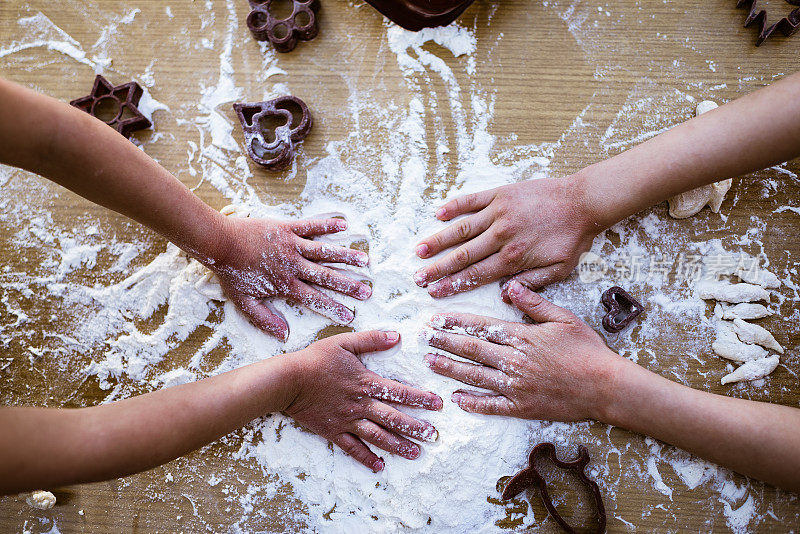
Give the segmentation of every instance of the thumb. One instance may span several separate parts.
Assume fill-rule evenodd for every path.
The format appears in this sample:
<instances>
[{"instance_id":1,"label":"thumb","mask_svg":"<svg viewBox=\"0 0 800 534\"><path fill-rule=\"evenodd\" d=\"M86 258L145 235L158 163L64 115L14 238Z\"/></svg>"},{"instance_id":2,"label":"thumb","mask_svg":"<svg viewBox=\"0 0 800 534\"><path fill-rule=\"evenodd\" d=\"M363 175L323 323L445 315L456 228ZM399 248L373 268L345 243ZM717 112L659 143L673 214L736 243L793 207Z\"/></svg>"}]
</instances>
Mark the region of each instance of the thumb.
<instances>
[{"instance_id":1,"label":"thumb","mask_svg":"<svg viewBox=\"0 0 800 534\"><path fill-rule=\"evenodd\" d=\"M507 282L503 284L501 296L506 303L511 303L507 293L508 286L511 281L516 281L528 288L534 291L553 283L563 280L567 276L562 273L563 264L555 264L544 267L534 268L521 272L511 277Z\"/></svg>"},{"instance_id":2,"label":"thumb","mask_svg":"<svg viewBox=\"0 0 800 534\"><path fill-rule=\"evenodd\" d=\"M356 355L367 353L387 350L397 345L400 339L399 333L391 331L385 331L374 330L370 331L341 334L335 337L339 345L344 349Z\"/></svg>"},{"instance_id":3,"label":"thumb","mask_svg":"<svg viewBox=\"0 0 800 534\"><path fill-rule=\"evenodd\" d=\"M526 288L516 280L512 280L507 287L507 293L512 303L519 309L534 321L538 323L551 322L561 322L563 323L572 322L575 317L571 312L548 301L538 294Z\"/></svg>"},{"instance_id":4,"label":"thumb","mask_svg":"<svg viewBox=\"0 0 800 534\"><path fill-rule=\"evenodd\" d=\"M237 306L248 319L257 327L284 342L288 339L289 333L289 327L282 315L267 304L251 297L244 297L234 301Z\"/></svg>"}]
</instances>

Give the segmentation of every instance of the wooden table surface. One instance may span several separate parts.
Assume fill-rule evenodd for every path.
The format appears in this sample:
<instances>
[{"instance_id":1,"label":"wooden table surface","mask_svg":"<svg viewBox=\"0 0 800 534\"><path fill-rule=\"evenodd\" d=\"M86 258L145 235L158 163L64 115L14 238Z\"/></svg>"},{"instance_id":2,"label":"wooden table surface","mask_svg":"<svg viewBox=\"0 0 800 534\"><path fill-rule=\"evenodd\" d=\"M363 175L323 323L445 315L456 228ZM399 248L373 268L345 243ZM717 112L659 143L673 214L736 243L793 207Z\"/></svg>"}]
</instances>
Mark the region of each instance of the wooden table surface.
<instances>
[{"instance_id":1,"label":"wooden table surface","mask_svg":"<svg viewBox=\"0 0 800 534\"><path fill-rule=\"evenodd\" d=\"M732 0L681 2L663 0L571 1L479 0L458 20L477 34L477 71L471 79L493 98L496 107L489 130L498 140L493 150L498 154L516 146L551 143L550 175L565 175L631 146L643 135L691 117L693 105L680 94L721 102L738 97L797 69L800 35L791 40L778 36L756 49L755 30L741 27L746 13ZM239 26L231 45L235 81L248 100L259 100L277 82L312 103L317 121L299 156L300 174L289 179L253 168L251 185L262 200L295 200L304 188L303 170L325 154L327 140L345 139L354 126L346 105L352 93L369 94L378 110L393 102L404 108L414 93L387 47L384 20L369 6L359 2L323 1L319 38L277 58L283 73L266 79L262 53L243 25L248 2L70 0L58 2L8 0L0 3L0 75L67 101L87 93L95 73L91 63L106 55L114 60L104 73L116 83L137 78L170 110L155 113L156 129L136 134L145 151L192 188L198 184L186 156L190 142L200 142L194 123L202 88L216 84L231 8ZM243 511L204 483L208 473L225 473L231 484L243 487L269 474L230 457L241 437L237 433L163 467L125 479L57 489L58 505L50 511L33 510L17 497L0 498L0 532L48 532L55 524L60 532L214 532L231 530ZM722 208L724 219L704 211L697 221L674 223L692 241L743 236L754 223L761 224L765 252L777 272L795 269L800 248L797 214L789 210L774 214L775 207L796 202L798 162L787 164L788 173L769 169L737 182ZM17 319L0 308L2 356L13 360L9 370L0 373L0 403L7 405L81 406L99 402L107 395L92 382L83 384L79 371L93 356L80 353L67 362L29 364L30 349L45 342L37 327L18 332L9 327ZM626 520L643 532L728 531L718 491L703 485L691 490L682 485L675 474L662 470L666 483L674 489L671 499L653 489L651 482L625 483L610 504L609 531L627 531ZM102 272L113 259L103 258L97 268L75 271L73 280L104 285L121 279L163 250L164 240L55 186L20 171L2 189L2 208L29 204L50 214L56 229L93 220L114 231L116 239L143 243L142 251L123 274ZM800 400L797 316L792 321L773 320L769 326L788 349L782 365L763 387L729 390L692 377L690 361L685 383L731 394L798 407ZM744 527L756 531L789 531L800 526L800 505L796 498L759 483L735 477L755 499L761 519ZM294 512L303 508L287 488L241 527L247 530L295 530ZM85 63L42 45L18 21L41 12L87 53ZM13 238L20 228L5 218L0 226L0 263L13 272L40 273L39 251L19 248ZM45 328L68 312L56 298L35 292L23 301L30 326ZM649 447L641 438L615 428L609 438L634 456L645 458ZM207 182L195 190L211 206L221 208L229 200ZM645 359L639 362L657 372L685 357L667 350L662 360ZM425 45L463 75L463 58L454 59L435 45ZM783 315L794 314L796 293L784 286ZM441 78L423 80L435 94L447 95ZM787 5L775 0L767 3L774 13L788 13ZM380 177L379 163L360 162L362 168ZM453 131L448 110L441 106L446 131ZM134 8L140 9L128 24L118 20ZM226 103L224 114L235 124L234 114ZM381 138L368 140L373 149L380 149ZM544 518L542 506L534 504L536 518ZM447 173L455 173L457 161L452 160ZM608 430L600 425L591 431L603 434ZM191 339L180 350L192 352ZM16 43L33 44L12 50Z\"/></svg>"}]
</instances>

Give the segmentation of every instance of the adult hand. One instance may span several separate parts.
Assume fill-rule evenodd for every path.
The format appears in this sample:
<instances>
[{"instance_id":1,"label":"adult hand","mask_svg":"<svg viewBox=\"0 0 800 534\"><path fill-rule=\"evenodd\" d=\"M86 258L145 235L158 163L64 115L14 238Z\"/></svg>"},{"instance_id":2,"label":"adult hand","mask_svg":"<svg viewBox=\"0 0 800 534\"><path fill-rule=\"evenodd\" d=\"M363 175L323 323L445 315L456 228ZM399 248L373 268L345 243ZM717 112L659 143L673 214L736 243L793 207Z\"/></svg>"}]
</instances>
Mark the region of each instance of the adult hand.
<instances>
[{"instance_id":1,"label":"adult hand","mask_svg":"<svg viewBox=\"0 0 800 534\"><path fill-rule=\"evenodd\" d=\"M573 421L589 418L598 419L605 403L614 387L614 380L621 363L627 362L608 348L598 334L572 313L553 304L516 282L510 282L507 293L512 303L538 324L513 323L486 317L455 313L435 315L431 322L435 330L429 333L429 342L431 346L476 362L476 364L461 362L440 354L429 354L424 357L430 368L435 372L470 385L490 390L490 394L460 390L452 394L452 400L465 411L530 419Z\"/></svg>"},{"instance_id":2,"label":"adult hand","mask_svg":"<svg viewBox=\"0 0 800 534\"><path fill-rule=\"evenodd\" d=\"M317 220L285 221L227 217L225 234L230 242L220 260L206 265L218 275L224 292L250 320L253 324L280 339L287 340L290 328L284 319L263 301L270 297L290 298L321 314L331 318L341 324L347 324L354 319L354 312L314 287L321 286L361 300L371 297L371 287L319 263L323 262L362 266L368 264L368 255L364 252L314 241L312 237L344 231L347 227L346 221L334 218Z\"/></svg>"},{"instance_id":3,"label":"adult hand","mask_svg":"<svg viewBox=\"0 0 800 534\"><path fill-rule=\"evenodd\" d=\"M443 297L465 291L510 276L533 290L563 279L577 266L581 253L590 249L593 240L602 228L592 222L589 212L583 208L582 190L576 177L564 179L543 179L526 181L460 197L447 203L436 212L437 219L448 221L460 215L471 214L420 242L415 251L420 258L429 258L455 246L451 252L415 273L414 280L420 287L427 287L431 297Z\"/></svg>"},{"instance_id":4,"label":"adult hand","mask_svg":"<svg viewBox=\"0 0 800 534\"><path fill-rule=\"evenodd\" d=\"M384 462L368 448L365 442L408 459L416 459L420 453L419 446L406 437L426 442L438 439L438 431L430 424L416 419L394 408L389 403L440 411L443 405L442 399L436 394L420 390L380 376L366 369L356 355L386 350L399 343L399 334L395 332L368 331L337 335L317 342L303 350L288 356L295 361L295 396L284 412L309 430L333 442L349 455L375 472L383 470Z\"/></svg>"}]
</instances>

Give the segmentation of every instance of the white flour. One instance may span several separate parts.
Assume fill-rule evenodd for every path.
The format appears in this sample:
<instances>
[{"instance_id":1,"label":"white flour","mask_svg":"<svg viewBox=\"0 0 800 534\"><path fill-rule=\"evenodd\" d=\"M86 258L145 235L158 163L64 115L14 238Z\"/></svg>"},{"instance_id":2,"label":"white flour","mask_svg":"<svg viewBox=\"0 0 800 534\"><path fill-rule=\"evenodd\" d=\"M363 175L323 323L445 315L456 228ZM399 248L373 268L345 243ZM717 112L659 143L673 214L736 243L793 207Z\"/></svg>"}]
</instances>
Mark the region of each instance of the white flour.
<instances>
[{"instance_id":1,"label":"white flour","mask_svg":"<svg viewBox=\"0 0 800 534\"><path fill-rule=\"evenodd\" d=\"M412 282L411 275L424 264L413 253L417 240L445 226L432 217L442 198L551 174L549 164L560 146L594 131L589 119L595 99L582 110L557 142L498 150L490 129L495 105L494 94L474 82L478 48L473 30L457 26L412 34L387 24L386 42L412 94L410 101L369 114L364 97L353 90L347 111L356 125L349 139L329 141L326 156L310 164L301 200L295 205L268 206L258 196L247 161L232 134L234 126L221 111L235 101L263 99L287 92L285 86L269 84L271 75L282 73L275 53L262 45L263 62L258 74L265 87L262 95L245 94L234 80L235 39L243 33L244 4L227 0L224 15L212 11L202 18L204 28L221 24L224 30L202 44L220 52L217 83L202 87L197 119L176 119L196 128L200 139L187 142L187 169L253 216L304 217L325 213L344 213L351 225L346 235L329 238L336 243L367 241L371 258L369 270L352 270L373 283L373 297L366 302L346 301L357 310L353 329L391 328L401 332L403 344L390 352L364 357L365 364L376 372L439 393L446 402L442 413L412 412L436 425L441 439L422 447L422 456L414 462L383 454L387 468L377 476L280 415L274 415L250 424L232 460L255 461L271 478L255 470L245 491L238 491L223 475L210 477L208 485L227 494L240 516L231 521L234 530L248 531L262 504L287 483L304 508L294 519L324 532L399 531L494 532L498 520L511 519L524 526L535 520L495 501L497 480L518 470L535 442L554 441L565 454L573 454L577 443L586 443L592 454L592 473L602 487L610 515L635 526L640 518L618 514L617 487L639 483L669 508L675 492L706 485L722 503L702 510L724 514L724 523L737 532L755 527L769 511L760 486L653 440L645 439L642 458L610 428L602 439L589 434L590 423L552 424L466 414L448 400L459 384L432 374L422 359L428 348L418 335L435 312L456 310L519 321L521 314L501 302L496 284L446 299L434 300ZM95 283L73 277L81 269L91 269L105 255L115 258L110 271L130 273L129 263L147 249L143 243L119 243L91 226L59 231L46 207L34 207L46 192L32 180L0 167L0 185L13 193L0 199L3 224L20 228L13 243L23 251L41 250L40 274L28 277L17 267L0 275L0 285L15 298L1 302L16 322L0 325L4 337L22 329L29 319L15 295L59 297L76 318L74 328L52 333L61 345L53 353L70 356L87 347L93 348L93 362L81 371L109 390L109 402L144 389L176 385L309 345L330 322L310 311L274 302L290 323L290 338L284 345L253 327L229 303L217 304L213 284L203 282L204 269L171 246L143 268L117 283ZM680 327L697 334L698 346L679 347L688 360L661 373L685 384L702 375L710 385L728 371L707 344L712 327L704 304L685 287L650 280L630 287L649 307L639 326L607 339L625 356L657 368L664 331ZM721 243L693 244L661 210L620 224L596 240L593 251L610 261L630 255L651 253L655 241L665 254L723 251ZM669 127L671 115L650 113L666 102L695 102L688 92L664 90L655 96L638 86L610 125L596 135L605 152L634 145ZM40 14L19 21L33 37L0 44L0 58L34 47L46 47L97 70L104 65L88 58L80 44ZM544 293L599 328L601 285L581 284L574 276ZM563 21L583 47L597 25L573 3L545 2ZM378 153L365 146L363 159L375 159L381 174L377 179L349 154L352 144L368 134L388 140ZM199 330L208 330L194 353L178 362L173 351ZM754 221L752 233L741 237L739 246L758 248L765 229ZM455 128L448 138L436 101L448 102ZM102 31L91 51L106 55L114 31ZM797 299L796 270L778 274ZM140 106L148 111L172 111L148 95ZM755 395L766 389L763 381L733 390ZM116 23L131 25L142 18L131 8ZM446 101L432 87L430 77L438 77L447 92ZM155 92L158 86L150 65L143 75ZM32 355L47 353L41 347L30 345ZM612 13L600 10L592 15L610 19ZM442 50L433 54L426 43L436 43ZM678 526L681 510L670 509ZM296 161L288 179L301 172ZM783 314L792 317L790 300Z\"/></svg>"}]
</instances>

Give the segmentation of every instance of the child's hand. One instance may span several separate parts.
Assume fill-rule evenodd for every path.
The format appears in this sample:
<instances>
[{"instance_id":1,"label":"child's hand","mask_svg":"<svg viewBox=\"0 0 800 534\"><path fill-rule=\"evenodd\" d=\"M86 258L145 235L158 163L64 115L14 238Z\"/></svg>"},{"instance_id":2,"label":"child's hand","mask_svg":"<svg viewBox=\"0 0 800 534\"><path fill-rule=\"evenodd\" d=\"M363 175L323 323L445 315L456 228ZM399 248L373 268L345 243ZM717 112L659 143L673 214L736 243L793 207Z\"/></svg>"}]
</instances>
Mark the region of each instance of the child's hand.
<instances>
[{"instance_id":1,"label":"child's hand","mask_svg":"<svg viewBox=\"0 0 800 534\"><path fill-rule=\"evenodd\" d=\"M367 447L364 442L370 443L391 453L410 459L416 459L420 453L419 446L402 436L424 441L432 441L438 438L437 430L427 422L420 421L392 407L389 403L435 410L442 409L442 400L438 395L407 386L380 376L366 369L356 355L386 350L399 343L399 335L395 332L368 331L338 335L316 342L308 348L287 356L293 359L296 386L294 399L284 411L304 427L336 444L346 453L375 472L383 470L384 462Z\"/></svg>"},{"instance_id":2,"label":"child's hand","mask_svg":"<svg viewBox=\"0 0 800 534\"><path fill-rule=\"evenodd\" d=\"M545 179L526 181L461 197L449 202L437 211L436 215L440 220L448 221L460 215L472 214L436 234L421 241L416 252L420 258L429 258L451 247L459 246L442 258L414 274L415 283L427 288L432 297L442 297L466 291L511 275L518 275L513 278L533 289L564 279L576 266L582 253L590 249L593 239L602 228L595 225L582 207L581 192L576 180L571 179Z\"/></svg>"},{"instance_id":3,"label":"child's hand","mask_svg":"<svg viewBox=\"0 0 800 534\"><path fill-rule=\"evenodd\" d=\"M361 300L370 298L371 287L319 263L342 263L355 266L366 266L369 256L364 252L314 241L312 237L346 230L347 223L340 219L304 220L293 222L264 219L247 219L228 217L226 221L226 233L231 242L221 246L226 250L221 261L206 263L219 277L224 292L255 325L284 341L288 337L289 327L284 318L271 309L262 299L272 297L290 298L342 324L350 323L354 317L353 311L313 287L321 286Z\"/></svg>"},{"instance_id":4,"label":"child's hand","mask_svg":"<svg viewBox=\"0 0 800 534\"><path fill-rule=\"evenodd\" d=\"M538 324L513 323L491 318L462 314L442 314L434 317L432 323L437 330L432 332L429 343L433 347L475 361L478 365L456 361L443 355L429 354L424 358L434 372L494 392L490 394L460 390L452 394L452 400L465 411L530 419L573 421L589 418L598 419L614 385L613 381L620 363L628 362L608 348L596 332L570 312L551 303L516 282L510 282L507 293L512 302ZM467 331L468 335L454 333Z\"/></svg>"}]
</instances>

